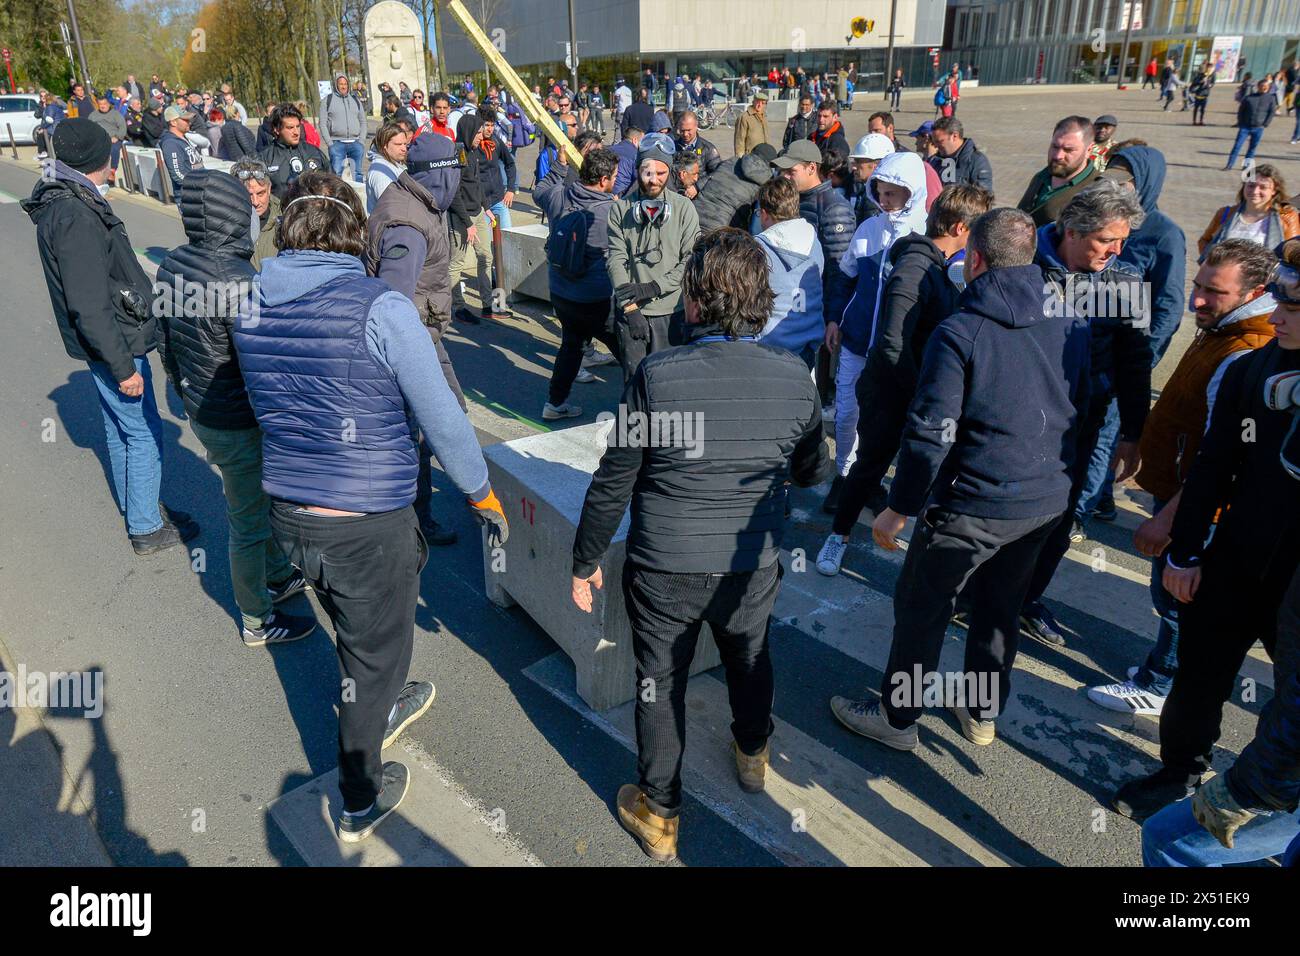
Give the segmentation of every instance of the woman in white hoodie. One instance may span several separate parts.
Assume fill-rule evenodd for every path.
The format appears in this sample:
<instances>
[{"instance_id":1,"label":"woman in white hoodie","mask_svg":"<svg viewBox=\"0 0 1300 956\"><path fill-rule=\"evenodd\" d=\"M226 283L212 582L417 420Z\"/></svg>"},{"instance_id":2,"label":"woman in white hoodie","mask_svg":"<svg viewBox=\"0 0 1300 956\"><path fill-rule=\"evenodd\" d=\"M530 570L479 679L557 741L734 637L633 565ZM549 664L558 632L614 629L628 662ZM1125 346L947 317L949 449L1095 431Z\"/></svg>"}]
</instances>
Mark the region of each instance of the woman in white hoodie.
<instances>
[{"instance_id":1,"label":"woman in white hoodie","mask_svg":"<svg viewBox=\"0 0 1300 956\"><path fill-rule=\"evenodd\" d=\"M867 189L882 212L861 222L840 261L840 278L827 293L825 345L831 350L840 347L836 384L836 417L835 426L837 474L823 506L824 512L835 514L843 481L854 459L858 416L856 385L866 363L866 356L874 340L881 295L889 270L888 250L899 237L925 231L927 188L923 160L915 153L896 152L883 158L868 182Z\"/></svg>"}]
</instances>

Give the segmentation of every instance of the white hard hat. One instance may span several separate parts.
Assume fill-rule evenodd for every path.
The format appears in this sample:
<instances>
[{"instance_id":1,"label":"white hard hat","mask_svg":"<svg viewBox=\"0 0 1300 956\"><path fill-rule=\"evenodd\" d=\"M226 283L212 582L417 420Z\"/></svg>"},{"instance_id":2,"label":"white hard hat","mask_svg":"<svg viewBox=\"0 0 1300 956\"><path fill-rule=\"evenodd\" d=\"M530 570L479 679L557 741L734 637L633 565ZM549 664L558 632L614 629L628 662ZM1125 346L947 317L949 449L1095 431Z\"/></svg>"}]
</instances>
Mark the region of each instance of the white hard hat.
<instances>
[{"instance_id":1,"label":"white hard hat","mask_svg":"<svg viewBox=\"0 0 1300 956\"><path fill-rule=\"evenodd\" d=\"M885 135L878 133L869 133L858 140L850 155L850 159L859 159L880 160L895 151L894 143Z\"/></svg>"}]
</instances>

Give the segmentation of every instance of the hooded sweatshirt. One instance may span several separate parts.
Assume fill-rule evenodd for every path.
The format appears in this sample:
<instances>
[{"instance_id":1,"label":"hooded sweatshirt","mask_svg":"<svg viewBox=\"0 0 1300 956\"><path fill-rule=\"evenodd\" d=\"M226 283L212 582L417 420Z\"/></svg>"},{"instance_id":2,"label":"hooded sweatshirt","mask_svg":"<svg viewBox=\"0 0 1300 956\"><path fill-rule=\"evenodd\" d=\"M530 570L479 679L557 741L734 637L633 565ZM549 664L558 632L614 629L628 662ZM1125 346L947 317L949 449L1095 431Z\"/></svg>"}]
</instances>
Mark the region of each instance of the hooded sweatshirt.
<instances>
[{"instance_id":1,"label":"hooded sweatshirt","mask_svg":"<svg viewBox=\"0 0 1300 956\"><path fill-rule=\"evenodd\" d=\"M776 223L756 237L763 249L769 264L769 282L776 295L771 315L759 337L760 341L787 349L799 355L807 346L821 341L825 333L821 274L824 267L823 254L814 227L801 217Z\"/></svg>"},{"instance_id":2,"label":"hooded sweatshirt","mask_svg":"<svg viewBox=\"0 0 1300 956\"><path fill-rule=\"evenodd\" d=\"M1135 267L1151 288L1150 334L1153 366L1160 361L1183 317L1186 262L1186 241L1182 229L1157 207L1166 174L1166 160L1159 150L1146 146L1131 146L1112 156L1108 162L1112 165L1121 160L1133 173L1134 187L1146 215L1142 226L1131 233L1118 259Z\"/></svg>"},{"instance_id":3,"label":"hooded sweatshirt","mask_svg":"<svg viewBox=\"0 0 1300 956\"><path fill-rule=\"evenodd\" d=\"M909 198L901 209L892 213L881 213L866 220L858 227L839 263L841 277L831 290L826 315L827 321L839 321L843 347L860 356L866 356L875 337L876 318L883 288L891 267L886 253L894 241L902 236L925 231L927 187L923 160L914 153L893 153L883 158L867 183L873 199L879 203L876 185L881 182L901 186L909 190Z\"/></svg>"},{"instance_id":4,"label":"hooded sweatshirt","mask_svg":"<svg viewBox=\"0 0 1300 956\"><path fill-rule=\"evenodd\" d=\"M889 507L903 515L919 515L928 503L962 514L993 519L1027 519L1062 513L1068 504L1079 408L1084 407L1089 389L1090 336L1086 318L1062 315L1063 310L1044 308L1045 276L1037 264L987 271L976 278L959 297L959 312L940 323L927 344L890 492Z\"/></svg>"},{"instance_id":5,"label":"hooded sweatshirt","mask_svg":"<svg viewBox=\"0 0 1300 956\"><path fill-rule=\"evenodd\" d=\"M327 142L337 141L344 142L354 141L364 137L367 129L365 112L356 94L349 89L348 94L338 93L338 80L347 78L341 73L335 73L332 90L324 98L321 105L321 130Z\"/></svg>"},{"instance_id":6,"label":"hooded sweatshirt","mask_svg":"<svg viewBox=\"0 0 1300 956\"><path fill-rule=\"evenodd\" d=\"M452 228L463 235L476 220L484 207L483 185L481 178L482 153L472 147L472 142L482 125L477 113L464 114L457 125L456 146L464 148L464 164L461 168L459 187L449 209ZM408 166L410 159L408 152Z\"/></svg>"}]
</instances>

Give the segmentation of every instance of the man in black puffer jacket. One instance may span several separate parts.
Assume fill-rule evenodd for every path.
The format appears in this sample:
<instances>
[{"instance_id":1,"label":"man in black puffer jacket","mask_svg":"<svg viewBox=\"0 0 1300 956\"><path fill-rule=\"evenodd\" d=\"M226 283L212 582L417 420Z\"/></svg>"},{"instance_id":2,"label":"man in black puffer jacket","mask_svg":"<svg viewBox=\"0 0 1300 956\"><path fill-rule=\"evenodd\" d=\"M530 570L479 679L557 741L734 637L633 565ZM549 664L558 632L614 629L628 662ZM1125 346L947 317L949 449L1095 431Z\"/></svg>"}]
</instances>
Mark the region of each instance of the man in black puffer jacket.
<instances>
[{"instance_id":1,"label":"man in black puffer jacket","mask_svg":"<svg viewBox=\"0 0 1300 956\"><path fill-rule=\"evenodd\" d=\"M245 157L256 157L257 151L253 132L235 118L229 118L222 127L222 133L219 144L219 158L234 162Z\"/></svg>"},{"instance_id":2,"label":"man in black puffer jacket","mask_svg":"<svg viewBox=\"0 0 1300 956\"><path fill-rule=\"evenodd\" d=\"M693 202L700 222L701 233L726 225L748 231L753 211L753 206L760 187L771 178L770 164L758 154L750 153L719 167L708 179Z\"/></svg>"},{"instance_id":3,"label":"man in black puffer jacket","mask_svg":"<svg viewBox=\"0 0 1300 956\"><path fill-rule=\"evenodd\" d=\"M725 665L733 711L734 753L741 787L754 793L763 789L772 725L773 676L767 641L770 614L778 591L787 479L804 488L823 480L830 470L815 389L804 363L790 351L753 340L766 323L773 303L767 258L758 242L741 231L725 229L701 237L686 260L683 283L690 343L651 354L637 368L624 393L620 414L586 497L574 544L572 593L578 608L590 612L593 586L602 587L601 561L630 501L631 519L622 586L633 635L638 687L655 687L654 695L638 694L636 718L640 782L622 787L617 799L619 817L653 859L670 860L676 857L688 674L702 622L709 621ZM709 454L703 454L701 426L708 428Z\"/></svg>"},{"instance_id":4,"label":"man in black puffer jacket","mask_svg":"<svg viewBox=\"0 0 1300 956\"><path fill-rule=\"evenodd\" d=\"M252 297L255 272L251 264L253 211L246 187L227 172L197 169L186 177L181 188L179 209L189 243L171 251L158 270L153 311L160 324L160 355L169 380L183 401L193 431L207 450L207 460L219 470L228 507L228 548L232 586L242 617L242 639L247 646L283 643L304 638L316 628L315 617L291 615L275 610L273 605L305 589L305 581L272 540L269 499L262 489L262 437L248 398L233 344L233 328L241 303Z\"/></svg>"}]
</instances>

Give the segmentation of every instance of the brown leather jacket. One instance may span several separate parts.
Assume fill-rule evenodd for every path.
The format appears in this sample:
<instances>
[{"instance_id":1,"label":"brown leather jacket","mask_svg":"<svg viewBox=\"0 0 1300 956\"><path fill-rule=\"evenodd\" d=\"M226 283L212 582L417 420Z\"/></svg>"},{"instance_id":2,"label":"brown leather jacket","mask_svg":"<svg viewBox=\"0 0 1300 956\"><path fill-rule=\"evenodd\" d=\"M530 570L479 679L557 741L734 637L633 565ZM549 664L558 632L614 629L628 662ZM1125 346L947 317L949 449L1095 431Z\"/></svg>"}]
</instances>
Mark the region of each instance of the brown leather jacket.
<instances>
[{"instance_id":1,"label":"brown leather jacket","mask_svg":"<svg viewBox=\"0 0 1300 956\"><path fill-rule=\"evenodd\" d=\"M1200 331L1179 362L1147 419L1140 442L1141 467L1135 479L1137 484L1160 499L1169 500L1180 490L1194 460L1207 424L1208 412L1207 387L1224 360L1234 353L1261 347L1274 337L1267 318L1272 311L1271 299L1266 302L1256 301L1241 308L1248 310L1253 305L1258 313L1227 324Z\"/></svg>"}]
</instances>

